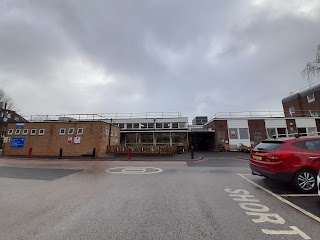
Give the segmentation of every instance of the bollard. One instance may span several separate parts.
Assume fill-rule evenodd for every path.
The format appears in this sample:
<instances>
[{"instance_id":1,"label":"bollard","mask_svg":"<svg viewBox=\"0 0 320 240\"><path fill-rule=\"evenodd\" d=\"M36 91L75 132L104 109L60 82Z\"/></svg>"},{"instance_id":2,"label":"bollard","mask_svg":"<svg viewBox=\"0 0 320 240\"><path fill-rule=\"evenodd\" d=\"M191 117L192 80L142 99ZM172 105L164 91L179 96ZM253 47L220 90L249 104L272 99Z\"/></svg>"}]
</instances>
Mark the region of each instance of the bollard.
<instances>
[{"instance_id":1,"label":"bollard","mask_svg":"<svg viewBox=\"0 0 320 240\"><path fill-rule=\"evenodd\" d=\"M132 157L132 149L130 146L128 149L128 155L129 161Z\"/></svg>"},{"instance_id":2,"label":"bollard","mask_svg":"<svg viewBox=\"0 0 320 240\"><path fill-rule=\"evenodd\" d=\"M95 159L96 155L96 148L93 148L92 160L93 159Z\"/></svg>"},{"instance_id":3,"label":"bollard","mask_svg":"<svg viewBox=\"0 0 320 240\"><path fill-rule=\"evenodd\" d=\"M30 158L32 155L32 148L29 148L28 157Z\"/></svg>"},{"instance_id":4,"label":"bollard","mask_svg":"<svg viewBox=\"0 0 320 240\"><path fill-rule=\"evenodd\" d=\"M195 147L191 146L191 159L194 159L194 148Z\"/></svg>"},{"instance_id":5,"label":"bollard","mask_svg":"<svg viewBox=\"0 0 320 240\"><path fill-rule=\"evenodd\" d=\"M62 159L63 152L63 148L60 148L59 155L59 159Z\"/></svg>"}]
</instances>

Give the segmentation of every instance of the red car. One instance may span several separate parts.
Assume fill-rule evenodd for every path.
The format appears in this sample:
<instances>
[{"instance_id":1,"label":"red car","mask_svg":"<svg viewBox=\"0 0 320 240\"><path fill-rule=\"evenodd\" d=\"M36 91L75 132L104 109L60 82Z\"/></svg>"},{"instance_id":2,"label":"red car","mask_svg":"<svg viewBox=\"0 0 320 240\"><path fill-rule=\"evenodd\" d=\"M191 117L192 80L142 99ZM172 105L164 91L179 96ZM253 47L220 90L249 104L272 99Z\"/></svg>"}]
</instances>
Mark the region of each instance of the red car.
<instances>
[{"instance_id":1,"label":"red car","mask_svg":"<svg viewBox=\"0 0 320 240\"><path fill-rule=\"evenodd\" d=\"M294 184L298 190L304 193L308 193L315 192L317 188L317 176L320 169L320 136L315 137L300 137L284 139L265 140L260 143L251 151L250 158L250 167L254 175L261 175L271 179L279 180L289 182Z\"/></svg>"}]
</instances>

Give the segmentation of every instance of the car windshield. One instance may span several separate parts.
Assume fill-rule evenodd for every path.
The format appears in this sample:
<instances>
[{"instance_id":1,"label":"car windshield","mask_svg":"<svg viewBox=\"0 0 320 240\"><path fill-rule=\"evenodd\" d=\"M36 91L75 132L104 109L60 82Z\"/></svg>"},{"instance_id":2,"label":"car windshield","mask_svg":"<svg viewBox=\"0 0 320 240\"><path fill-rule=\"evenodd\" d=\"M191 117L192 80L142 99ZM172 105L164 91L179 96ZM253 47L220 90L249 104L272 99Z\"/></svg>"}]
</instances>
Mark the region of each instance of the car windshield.
<instances>
[{"instance_id":1,"label":"car windshield","mask_svg":"<svg viewBox=\"0 0 320 240\"><path fill-rule=\"evenodd\" d=\"M254 148L254 150L267 151L273 151L278 149L285 144L283 143L285 142L279 141L264 141L260 143Z\"/></svg>"}]
</instances>

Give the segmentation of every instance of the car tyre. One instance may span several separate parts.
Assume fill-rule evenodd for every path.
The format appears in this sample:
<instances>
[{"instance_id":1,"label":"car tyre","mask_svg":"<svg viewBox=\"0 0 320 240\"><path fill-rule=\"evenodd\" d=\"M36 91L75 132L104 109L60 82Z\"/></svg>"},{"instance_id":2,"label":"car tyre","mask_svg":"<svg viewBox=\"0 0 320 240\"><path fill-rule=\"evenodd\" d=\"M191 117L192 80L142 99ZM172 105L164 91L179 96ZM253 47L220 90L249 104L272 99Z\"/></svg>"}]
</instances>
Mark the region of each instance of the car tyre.
<instances>
[{"instance_id":1,"label":"car tyre","mask_svg":"<svg viewBox=\"0 0 320 240\"><path fill-rule=\"evenodd\" d=\"M316 173L311 170L305 169L298 171L295 175L293 182L295 186L297 189L298 190L303 193L314 193L317 188L317 177Z\"/></svg>"}]
</instances>

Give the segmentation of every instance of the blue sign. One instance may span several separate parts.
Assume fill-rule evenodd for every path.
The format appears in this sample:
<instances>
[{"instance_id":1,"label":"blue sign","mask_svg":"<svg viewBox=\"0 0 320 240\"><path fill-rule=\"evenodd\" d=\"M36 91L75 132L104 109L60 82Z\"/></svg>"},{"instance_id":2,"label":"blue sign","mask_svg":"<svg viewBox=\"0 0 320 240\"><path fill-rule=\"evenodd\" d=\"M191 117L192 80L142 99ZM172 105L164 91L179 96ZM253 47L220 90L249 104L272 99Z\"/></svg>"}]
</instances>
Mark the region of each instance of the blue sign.
<instances>
[{"instance_id":1,"label":"blue sign","mask_svg":"<svg viewBox=\"0 0 320 240\"><path fill-rule=\"evenodd\" d=\"M11 143L11 148L23 148L24 146L25 139L23 138L12 138Z\"/></svg>"},{"instance_id":2,"label":"blue sign","mask_svg":"<svg viewBox=\"0 0 320 240\"><path fill-rule=\"evenodd\" d=\"M16 129L23 129L25 124L23 123L17 123L16 125Z\"/></svg>"}]
</instances>

